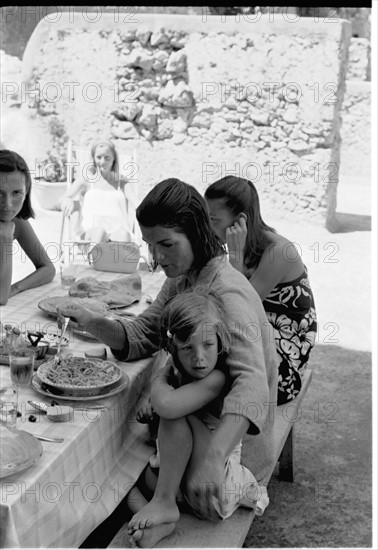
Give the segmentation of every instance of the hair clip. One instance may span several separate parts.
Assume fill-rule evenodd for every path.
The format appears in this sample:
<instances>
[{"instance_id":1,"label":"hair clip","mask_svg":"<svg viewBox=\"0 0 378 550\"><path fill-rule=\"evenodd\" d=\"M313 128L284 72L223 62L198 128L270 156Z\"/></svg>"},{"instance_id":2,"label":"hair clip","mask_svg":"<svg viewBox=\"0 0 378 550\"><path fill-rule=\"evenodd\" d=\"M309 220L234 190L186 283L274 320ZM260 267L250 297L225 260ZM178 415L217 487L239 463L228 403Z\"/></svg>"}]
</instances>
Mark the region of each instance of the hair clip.
<instances>
[{"instance_id":1,"label":"hair clip","mask_svg":"<svg viewBox=\"0 0 378 550\"><path fill-rule=\"evenodd\" d=\"M167 337L170 339L172 339L172 334L168 329L167 331Z\"/></svg>"}]
</instances>

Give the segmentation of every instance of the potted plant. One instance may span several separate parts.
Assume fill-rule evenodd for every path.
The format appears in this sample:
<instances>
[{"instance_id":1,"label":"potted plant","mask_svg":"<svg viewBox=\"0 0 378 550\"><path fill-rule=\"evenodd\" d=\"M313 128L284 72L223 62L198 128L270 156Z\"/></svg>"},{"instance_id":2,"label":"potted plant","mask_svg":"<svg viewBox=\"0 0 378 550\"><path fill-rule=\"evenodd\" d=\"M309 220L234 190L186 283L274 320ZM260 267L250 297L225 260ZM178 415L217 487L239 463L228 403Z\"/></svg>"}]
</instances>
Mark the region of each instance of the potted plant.
<instances>
[{"instance_id":1,"label":"potted plant","mask_svg":"<svg viewBox=\"0 0 378 550\"><path fill-rule=\"evenodd\" d=\"M60 210L60 204L63 196L67 188L68 171L67 160L67 147L68 137L63 124L57 117L53 117L48 124L48 129L51 136L51 149L47 152L46 156L36 161L36 170L34 178L33 189L34 195L41 208L52 210Z\"/></svg>"},{"instance_id":2,"label":"potted plant","mask_svg":"<svg viewBox=\"0 0 378 550\"><path fill-rule=\"evenodd\" d=\"M52 210L59 210L61 200L67 188L67 172L65 163L54 155L49 151L46 156L46 157L36 162L36 174L34 178L33 188L34 194L41 208Z\"/></svg>"}]
</instances>

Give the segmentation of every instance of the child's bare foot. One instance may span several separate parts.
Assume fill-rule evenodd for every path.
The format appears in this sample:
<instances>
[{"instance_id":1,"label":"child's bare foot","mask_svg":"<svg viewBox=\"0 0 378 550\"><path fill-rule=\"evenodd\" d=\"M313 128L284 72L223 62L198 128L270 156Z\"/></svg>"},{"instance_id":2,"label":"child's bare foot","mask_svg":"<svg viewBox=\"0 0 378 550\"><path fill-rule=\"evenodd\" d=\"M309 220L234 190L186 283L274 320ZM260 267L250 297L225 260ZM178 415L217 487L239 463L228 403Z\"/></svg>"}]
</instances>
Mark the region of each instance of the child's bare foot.
<instances>
[{"instance_id":1,"label":"child's bare foot","mask_svg":"<svg viewBox=\"0 0 378 550\"><path fill-rule=\"evenodd\" d=\"M128 530L129 534L132 534L139 529L144 529L166 523L177 522L180 516L179 510L175 501L153 497L151 501L148 503L132 517L128 525Z\"/></svg>"},{"instance_id":2,"label":"child's bare foot","mask_svg":"<svg viewBox=\"0 0 378 550\"><path fill-rule=\"evenodd\" d=\"M175 527L175 523L165 523L157 525L151 528L141 529L136 530L133 534L131 538L134 545L143 548L151 548L155 546L160 540L170 535L174 531Z\"/></svg>"}]
</instances>

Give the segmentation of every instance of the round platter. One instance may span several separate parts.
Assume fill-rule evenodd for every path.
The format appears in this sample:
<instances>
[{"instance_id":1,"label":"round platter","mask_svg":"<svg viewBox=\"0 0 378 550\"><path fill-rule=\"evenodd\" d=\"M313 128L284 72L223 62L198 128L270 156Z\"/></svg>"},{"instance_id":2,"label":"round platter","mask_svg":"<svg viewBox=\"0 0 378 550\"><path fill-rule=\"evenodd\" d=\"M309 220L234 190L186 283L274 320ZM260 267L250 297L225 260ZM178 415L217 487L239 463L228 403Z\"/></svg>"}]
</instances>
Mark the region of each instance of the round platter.
<instances>
[{"instance_id":1,"label":"round platter","mask_svg":"<svg viewBox=\"0 0 378 550\"><path fill-rule=\"evenodd\" d=\"M0 425L1 435L1 453L0 478L6 477L24 470L36 463L39 459L43 452L43 448L40 442L31 434L25 431Z\"/></svg>"},{"instance_id":2,"label":"round platter","mask_svg":"<svg viewBox=\"0 0 378 550\"><path fill-rule=\"evenodd\" d=\"M98 396L111 390L117 387L121 379L122 371L113 361L104 360L95 358L87 358L73 355L73 356L62 357L60 366L55 366L54 361L54 357L49 361L40 366L38 373L42 388L56 395L66 395L78 397ZM60 380L54 380L54 375L60 377Z\"/></svg>"},{"instance_id":3,"label":"round platter","mask_svg":"<svg viewBox=\"0 0 378 550\"><path fill-rule=\"evenodd\" d=\"M107 310L107 306L104 302L97 300L93 298L76 298L68 296L55 296L51 297L48 297L40 301L38 304L39 309L40 309L49 315L53 317L57 317L58 313L56 308L66 306L73 303L84 307L94 312L99 313L106 314Z\"/></svg>"},{"instance_id":4,"label":"round platter","mask_svg":"<svg viewBox=\"0 0 378 550\"><path fill-rule=\"evenodd\" d=\"M35 391L45 396L49 397L53 397L60 400L69 401L93 401L97 400L111 397L119 393L124 390L128 386L130 381L128 375L123 372L118 386L107 393L95 396L81 397L72 396L66 395L57 395L49 391L47 391L42 387L42 383L38 376L38 371L33 376L31 386Z\"/></svg>"}]
</instances>

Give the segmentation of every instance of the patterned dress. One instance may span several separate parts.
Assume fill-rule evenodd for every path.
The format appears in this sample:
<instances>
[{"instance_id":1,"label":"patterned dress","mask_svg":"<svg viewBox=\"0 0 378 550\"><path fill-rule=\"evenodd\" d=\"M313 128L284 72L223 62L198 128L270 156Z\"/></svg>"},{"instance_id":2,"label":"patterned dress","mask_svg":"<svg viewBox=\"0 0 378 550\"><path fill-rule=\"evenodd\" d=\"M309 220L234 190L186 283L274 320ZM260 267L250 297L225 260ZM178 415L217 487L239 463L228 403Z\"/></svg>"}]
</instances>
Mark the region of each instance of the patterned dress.
<instances>
[{"instance_id":1,"label":"patterned dress","mask_svg":"<svg viewBox=\"0 0 378 550\"><path fill-rule=\"evenodd\" d=\"M276 348L280 358L278 388L278 405L284 404L295 398L301 388L302 383L301 378L306 368L311 350L314 345L317 331L317 320L313 294L310 286L306 266L305 271L299 277L292 281L278 284L262 302L267 315L268 321L272 324Z\"/></svg>"}]
</instances>

